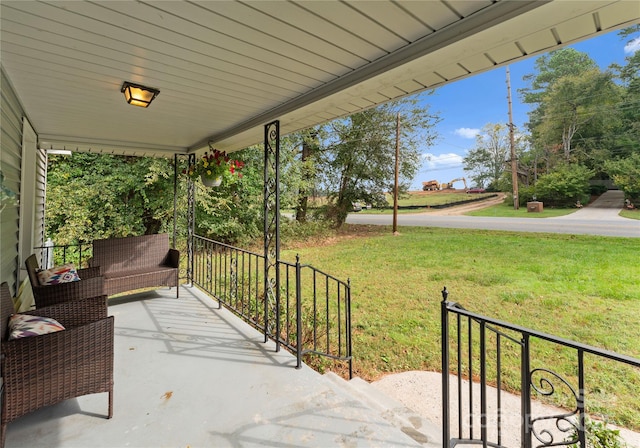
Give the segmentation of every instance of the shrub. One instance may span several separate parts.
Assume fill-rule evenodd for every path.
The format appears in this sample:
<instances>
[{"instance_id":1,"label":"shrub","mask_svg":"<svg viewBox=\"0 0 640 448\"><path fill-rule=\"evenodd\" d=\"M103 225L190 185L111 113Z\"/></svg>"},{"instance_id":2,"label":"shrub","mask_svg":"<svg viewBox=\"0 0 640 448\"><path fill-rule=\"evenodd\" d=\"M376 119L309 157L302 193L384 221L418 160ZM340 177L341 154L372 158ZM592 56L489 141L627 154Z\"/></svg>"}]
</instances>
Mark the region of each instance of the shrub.
<instances>
[{"instance_id":1,"label":"shrub","mask_svg":"<svg viewBox=\"0 0 640 448\"><path fill-rule=\"evenodd\" d=\"M605 162L605 170L614 181L617 186L624 192L626 197L632 200L632 202L638 202L640 199L640 153L635 153L625 159L613 160L609 160Z\"/></svg>"},{"instance_id":2,"label":"shrub","mask_svg":"<svg viewBox=\"0 0 640 448\"><path fill-rule=\"evenodd\" d=\"M536 185L537 198L542 201L551 206L572 206L578 201L584 203L588 203L590 196L590 192L589 179L593 176L594 172L583 165L575 164L561 165L552 172L540 177Z\"/></svg>"},{"instance_id":3,"label":"shrub","mask_svg":"<svg viewBox=\"0 0 640 448\"><path fill-rule=\"evenodd\" d=\"M590 193L593 195L600 195L606 192L608 189L605 185L601 185L600 184L596 185L591 185L590 188Z\"/></svg>"},{"instance_id":4,"label":"shrub","mask_svg":"<svg viewBox=\"0 0 640 448\"><path fill-rule=\"evenodd\" d=\"M585 417L586 445L589 448L622 448L626 447L626 443L621 439L619 430L615 430L607 427L606 423L591 420L590 418ZM576 440L579 437L576 429L566 441ZM571 448L579 448L579 443L575 443L567 446Z\"/></svg>"}]
</instances>

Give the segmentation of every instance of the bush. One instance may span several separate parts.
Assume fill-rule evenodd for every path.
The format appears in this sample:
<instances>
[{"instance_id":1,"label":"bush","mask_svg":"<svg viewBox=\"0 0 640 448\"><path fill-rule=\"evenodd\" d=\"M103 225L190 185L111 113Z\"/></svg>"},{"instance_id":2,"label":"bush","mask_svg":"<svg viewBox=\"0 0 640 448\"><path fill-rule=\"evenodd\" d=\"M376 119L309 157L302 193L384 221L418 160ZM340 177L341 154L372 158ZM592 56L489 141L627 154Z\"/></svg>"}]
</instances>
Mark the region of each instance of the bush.
<instances>
[{"instance_id":1,"label":"bush","mask_svg":"<svg viewBox=\"0 0 640 448\"><path fill-rule=\"evenodd\" d=\"M534 196L536 196L536 200L538 199L536 195L536 191L534 186L520 186L518 194L519 192L518 202L521 207L525 207L527 203L534 200ZM508 203L511 204L513 203L512 195L508 195L511 196Z\"/></svg>"},{"instance_id":2,"label":"bush","mask_svg":"<svg viewBox=\"0 0 640 448\"><path fill-rule=\"evenodd\" d=\"M613 160L609 160L605 162L605 170L614 181L616 185L626 194L624 195L633 202L638 202L640 199L640 153L635 153L625 159Z\"/></svg>"},{"instance_id":3,"label":"bush","mask_svg":"<svg viewBox=\"0 0 640 448\"><path fill-rule=\"evenodd\" d=\"M604 423L592 420L588 417L585 417L586 446L589 448L626 448L626 443L621 439L619 430L608 428L606 424ZM576 440L578 437L578 433L575 429L566 441ZM575 443L567 446L571 448L579 448L579 444Z\"/></svg>"},{"instance_id":4,"label":"bush","mask_svg":"<svg viewBox=\"0 0 640 448\"><path fill-rule=\"evenodd\" d=\"M593 176L594 172L583 165L575 164L560 165L552 172L540 177L536 185L537 198L550 206L567 207L571 207L578 201L584 203L588 203L590 198L590 190L589 179Z\"/></svg>"},{"instance_id":5,"label":"bush","mask_svg":"<svg viewBox=\"0 0 640 448\"><path fill-rule=\"evenodd\" d=\"M600 195L606 192L608 189L605 185L601 185L600 184L596 185L591 185L590 187L590 191L591 195Z\"/></svg>"}]
</instances>

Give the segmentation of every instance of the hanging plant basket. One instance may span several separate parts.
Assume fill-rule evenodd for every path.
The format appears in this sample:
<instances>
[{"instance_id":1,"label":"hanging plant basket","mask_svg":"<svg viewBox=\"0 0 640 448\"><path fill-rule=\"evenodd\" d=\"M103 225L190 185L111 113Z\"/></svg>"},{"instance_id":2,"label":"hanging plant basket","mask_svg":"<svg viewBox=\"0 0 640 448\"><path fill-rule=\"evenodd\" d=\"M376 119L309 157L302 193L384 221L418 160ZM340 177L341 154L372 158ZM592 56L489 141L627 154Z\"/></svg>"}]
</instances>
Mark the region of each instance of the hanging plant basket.
<instances>
[{"instance_id":1,"label":"hanging plant basket","mask_svg":"<svg viewBox=\"0 0 640 448\"><path fill-rule=\"evenodd\" d=\"M203 184L207 187L216 187L221 185L222 181L222 176L214 177L209 177L202 174L201 176L201 180Z\"/></svg>"},{"instance_id":2,"label":"hanging plant basket","mask_svg":"<svg viewBox=\"0 0 640 448\"><path fill-rule=\"evenodd\" d=\"M195 181L199 178L204 186L209 188L220 186L226 176L230 180L233 176L242 177L241 171L244 167L244 163L239 160L232 160L225 152L214 149L210 146L211 152L205 152L203 156L196 160L190 160L189 166L182 171L191 181Z\"/></svg>"}]
</instances>

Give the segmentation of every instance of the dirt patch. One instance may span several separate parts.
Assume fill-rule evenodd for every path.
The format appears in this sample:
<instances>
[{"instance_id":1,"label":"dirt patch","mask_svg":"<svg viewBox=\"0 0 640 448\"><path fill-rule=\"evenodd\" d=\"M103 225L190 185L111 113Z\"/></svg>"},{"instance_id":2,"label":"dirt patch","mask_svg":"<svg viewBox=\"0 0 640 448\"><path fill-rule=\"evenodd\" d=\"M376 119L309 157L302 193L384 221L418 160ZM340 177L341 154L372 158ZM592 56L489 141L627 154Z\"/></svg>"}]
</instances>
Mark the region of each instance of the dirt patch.
<instances>
[{"instance_id":1,"label":"dirt patch","mask_svg":"<svg viewBox=\"0 0 640 448\"><path fill-rule=\"evenodd\" d=\"M340 229L336 229L329 234L313 236L309 237L302 241L295 241L289 242L283 245L287 249L293 250L299 248L317 247L320 246L322 247L334 245L346 240L350 240L358 238L365 238L380 235L388 232L384 226L372 225L350 224L344 224Z\"/></svg>"}]
</instances>

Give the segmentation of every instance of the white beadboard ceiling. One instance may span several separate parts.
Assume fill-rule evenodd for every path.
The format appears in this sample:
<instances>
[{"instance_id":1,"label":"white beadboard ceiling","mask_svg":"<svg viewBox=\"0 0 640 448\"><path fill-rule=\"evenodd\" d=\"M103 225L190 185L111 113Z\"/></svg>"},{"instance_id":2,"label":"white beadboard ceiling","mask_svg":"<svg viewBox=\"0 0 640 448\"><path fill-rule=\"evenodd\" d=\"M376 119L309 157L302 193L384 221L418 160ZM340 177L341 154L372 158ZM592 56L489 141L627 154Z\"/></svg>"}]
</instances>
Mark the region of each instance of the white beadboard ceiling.
<instances>
[{"instance_id":1,"label":"white beadboard ceiling","mask_svg":"<svg viewBox=\"0 0 640 448\"><path fill-rule=\"evenodd\" d=\"M640 22L640 3L636 0L608 1L445 0L305 1L4 1L0 1L0 61L45 148L160 156L201 151L210 141L219 149L234 151L262 141L264 123L280 119L282 134L305 128L393 99L432 88L570 43ZM127 105L119 89L125 80L160 89L159 95L147 110Z\"/></svg>"}]
</instances>

